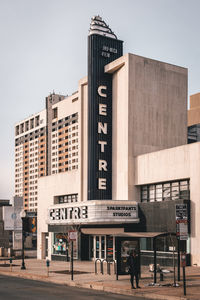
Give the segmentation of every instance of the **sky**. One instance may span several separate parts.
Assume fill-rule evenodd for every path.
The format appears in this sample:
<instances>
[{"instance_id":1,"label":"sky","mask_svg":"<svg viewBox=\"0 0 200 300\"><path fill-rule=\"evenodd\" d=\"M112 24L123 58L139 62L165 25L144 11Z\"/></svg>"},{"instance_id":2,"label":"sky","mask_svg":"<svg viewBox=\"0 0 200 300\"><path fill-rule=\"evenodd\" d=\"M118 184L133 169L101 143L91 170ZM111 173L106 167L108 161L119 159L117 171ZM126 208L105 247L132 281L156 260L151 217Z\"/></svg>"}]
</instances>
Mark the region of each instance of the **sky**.
<instances>
[{"instance_id":1,"label":"sky","mask_svg":"<svg viewBox=\"0 0 200 300\"><path fill-rule=\"evenodd\" d=\"M200 6L199 0L95 0L0 0L0 92L1 98L0 139L1 143L0 152L0 199L12 199L14 195L14 128L16 123L45 108L45 97L54 91L64 95L70 95L78 89L78 80L87 75L87 38L91 17L95 15L100 15L119 38L124 41L124 54L131 53L177 65L188 68L188 96L200 92L200 53L199 36L200 20L199 16Z\"/></svg>"}]
</instances>

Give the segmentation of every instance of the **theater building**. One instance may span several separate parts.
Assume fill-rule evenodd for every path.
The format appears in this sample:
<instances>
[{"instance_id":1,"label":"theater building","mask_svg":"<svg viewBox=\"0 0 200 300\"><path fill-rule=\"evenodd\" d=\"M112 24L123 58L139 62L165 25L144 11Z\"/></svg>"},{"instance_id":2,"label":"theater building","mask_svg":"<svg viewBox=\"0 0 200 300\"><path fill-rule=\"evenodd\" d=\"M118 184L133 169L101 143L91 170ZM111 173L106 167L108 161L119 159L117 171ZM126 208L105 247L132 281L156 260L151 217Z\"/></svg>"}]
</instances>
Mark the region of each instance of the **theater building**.
<instances>
[{"instance_id":1,"label":"theater building","mask_svg":"<svg viewBox=\"0 0 200 300\"><path fill-rule=\"evenodd\" d=\"M200 245L198 219L200 187L198 183L200 178L199 162L200 158L200 143L187 145L187 69L177 66L132 54L123 54L123 44L100 17L94 17L91 22L88 40L88 76L79 81L77 93L54 102L55 95L51 95L51 103L48 107L48 123L51 128L47 136L51 154L47 162L48 174L38 179L38 230L37 234L38 244L37 255L39 259L45 258L63 260L67 259L69 248L69 232L73 230L77 231L74 255L76 259L116 259L116 239L120 237L123 241L121 249L127 256L127 250L130 245L140 250L144 263L148 262L153 252L153 238L160 236L157 241L157 249L166 259L165 263L172 258L171 248L177 249L175 204L187 204L189 225L188 239L181 241L181 248L190 254L192 263L200 264L200 255L198 251Z\"/></svg>"}]
</instances>

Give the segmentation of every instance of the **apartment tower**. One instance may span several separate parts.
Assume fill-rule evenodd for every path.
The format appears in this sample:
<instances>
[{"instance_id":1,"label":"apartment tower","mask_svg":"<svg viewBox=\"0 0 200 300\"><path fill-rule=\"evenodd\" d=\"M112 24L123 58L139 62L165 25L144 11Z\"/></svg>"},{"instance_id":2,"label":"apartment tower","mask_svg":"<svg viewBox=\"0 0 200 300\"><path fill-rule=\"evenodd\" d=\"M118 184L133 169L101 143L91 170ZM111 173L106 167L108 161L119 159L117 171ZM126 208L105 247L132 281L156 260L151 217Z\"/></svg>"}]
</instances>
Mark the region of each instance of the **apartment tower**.
<instances>
[{"instance_id":1,"label":"apartment tower","mask_svg":"<svg viewBox=\"0 0 200 300\"><path fill-rule=\"evenodd\" d=\"M15 129L15 196L23 197L25 210L35 212L37 211L38 192L38 178L49 175L64 172L68 172L75 169L78 169L78 113L71 104L78 100L77 93L76 91L71 97L67 97L53 93L46 98L46 108L40 112L31 116L16 124ZM77 195L72 195L73 200L77 202Z\"/></svg>"}]
</instances>

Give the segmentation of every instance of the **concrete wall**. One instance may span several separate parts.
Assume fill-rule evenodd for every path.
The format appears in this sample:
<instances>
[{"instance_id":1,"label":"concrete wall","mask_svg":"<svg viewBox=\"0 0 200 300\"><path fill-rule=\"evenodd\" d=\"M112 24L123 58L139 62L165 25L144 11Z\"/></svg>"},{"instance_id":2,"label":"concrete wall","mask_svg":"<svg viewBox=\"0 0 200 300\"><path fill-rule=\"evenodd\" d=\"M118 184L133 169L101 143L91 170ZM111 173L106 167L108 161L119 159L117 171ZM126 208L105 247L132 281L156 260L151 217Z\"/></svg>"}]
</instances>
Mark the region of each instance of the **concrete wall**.
<instances>
[{"instance_id":1,"label":"concrete wall","mask_svg":"<svg viewBox=\"0 0 200 300\"><path fill-rule=\"evenodd\" d=\"M79 81L79 95L81 108L81 112L79 120L80 128L79 141L80 147L79 151L80 173L80 177L81 187L79 200L82 201L87 201L88 191L87 189L88 185L88 93L87 76Z\"/></svg>"},{"instance_id":2,"label":"concrete wall","mask_svg":"<svg viewBox=\"0 0 200 300\"><path fill-rule=\"evenodd\" d=\"M199 124L200 122L200 93L196 93L198 94L191 95L190 98L190 109L188 111L188 126L193 126L191 125Z\"/></svg>"},{"instance_id":3,"label":"concrete wall","mask_svg":"<svg viewBox=\"0 0 200 300\"><path fill-rule=\"evenodd\" d=\"M68 194L77 193L79 190L80 184L79 175L80 171L74 169L73 171L61 173L54 175L44 177L39 179L38 190L38 195L39 199L38 204L38 218L37 235L38 251L37 255L41 260L42 240L42 232L48 232L47 217L47 209L49 206L54 204L54 196L64 195Z\"/></svg>"},{"instance_id":4,"label":"concrete wall","mask_svg":"<svg viewBox=\"0 0 200 300\"><path fill-rule=\"evenodd\" d=\"M124 56L112 63L112 68L116 64L118 68L113 74L113 103L112 110L113 108L112 116L113 120L112 129L112 200L128 200L128 142L128 84L128 56Z\"/></svg>"},{"instance_id":5,"label":"concrete wall","mask_svg":"<svg viewBox=\"0 0 200 300\"><path fill-rule=\"evenodd\" d=\"M189 178L190 180L190 188L191 210L191 246L192 264L200 265L200 223L199 219L200 203L200 184L199 186L200 178L200 143L193 143L195 144L186 145L151 153L147 154L141 155L135 158L135 184L138 185L148 184Z\"/></svg>"},{"instance_id":6,"label":"concrete wall","mask_svg":"<svg viewBox=\"0 0 200 300\"><path fill-rule=\"evenodd\" d=\"M138 200L138 196L137 189L134 188L134 157L138 155L176 146L182 145L187 143L187 69L169 64L131 54L128 54L105 66L105 71L113 74L113 199Z\"/></svg>"},{"instance_id":7,"label":"concrete wall","mask_svg":"<svg viewBox=\"0 0 200 300\"><path fill-rule=\"evenodd\" d=\"M79 81L79 88L77 93L55 104L52 108L58 107L58 119L60 119L77 112L79 116L78 125L79 146L78 153L79 151L78 160L78 170L73 170L68 172L60 173L53 175L39 178L38 183L38 209L37 244L37 256L39 259L44 258L45 254L44 248L45 246L45 238L44 233L48 233L47 218L47 209L49 206L54 204L54 196L78 193L78 201L85 201L87 198L87 77ZM49 242L49 259L51 252L51 235L50 233L48 238ZM72 100L77 99L74 101Z\"/></svg>"}]
</instances>

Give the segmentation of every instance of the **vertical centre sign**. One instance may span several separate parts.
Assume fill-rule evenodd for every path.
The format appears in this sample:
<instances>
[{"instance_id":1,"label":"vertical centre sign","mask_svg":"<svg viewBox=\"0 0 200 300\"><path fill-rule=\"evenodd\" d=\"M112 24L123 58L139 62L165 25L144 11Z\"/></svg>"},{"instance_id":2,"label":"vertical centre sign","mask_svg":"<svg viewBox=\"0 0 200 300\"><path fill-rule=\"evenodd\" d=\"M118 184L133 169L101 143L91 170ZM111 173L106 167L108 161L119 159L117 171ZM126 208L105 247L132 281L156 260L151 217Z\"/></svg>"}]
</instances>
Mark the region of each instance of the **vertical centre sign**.
<instances>
[{"instance_id":1,"label":"vertical centre sign","mask_svg":"<svg viewBox=\"0 0 200 300\"><path fill-rule=\"evenodd\" d=\"M112 75L104 73L104 66L122 56L122 52L123 42L119 40L95 33L88 36L88 200L112 199Z\"/></svg>"}]
</instances>

